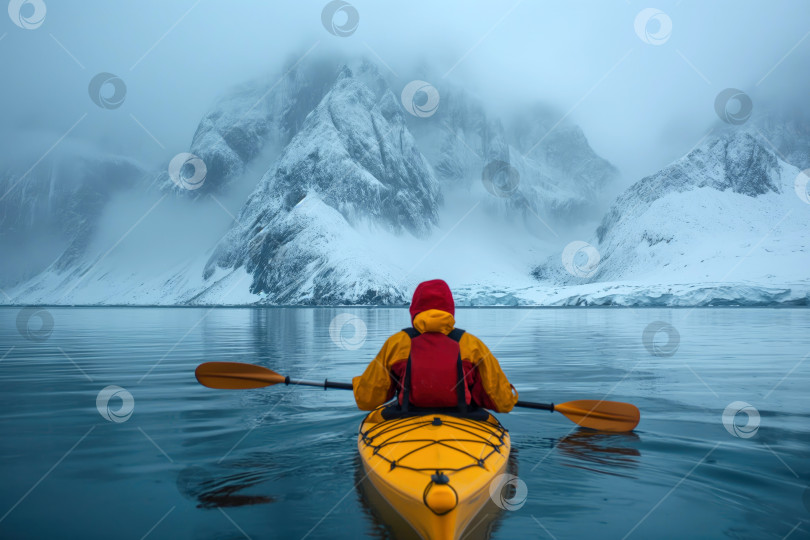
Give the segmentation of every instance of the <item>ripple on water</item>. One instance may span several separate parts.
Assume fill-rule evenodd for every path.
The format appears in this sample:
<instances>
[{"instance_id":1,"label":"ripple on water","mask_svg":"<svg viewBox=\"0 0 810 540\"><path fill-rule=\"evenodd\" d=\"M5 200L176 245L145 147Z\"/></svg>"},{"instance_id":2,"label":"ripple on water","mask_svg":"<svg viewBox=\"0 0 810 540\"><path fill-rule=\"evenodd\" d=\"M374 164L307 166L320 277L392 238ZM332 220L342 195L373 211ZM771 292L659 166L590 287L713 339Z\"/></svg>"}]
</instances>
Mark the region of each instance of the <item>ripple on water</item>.
<instances>
[{"instance_id":1,"label":"ripple on water","mask_svg":"<svg viewBox=\"0 0 810 540\"><path fill-rule=\"evenodd\" d=\"M408 323L402 309L51 309L56 325L47 342L27 342L16 333L16 309L0 308L0 356L11 350L0 365L0 414L6 435L0 439L0 516L0 537L108 537L110 531L127 531L140 538L154 526L153 537L206 538L249 537L387 537L402 533L394 517L375 508L362 486L363 471L356 452L356 430L364 414L355 409L350 392L280 387L246 391L216 391L198 386L192 373L198 362L209 360L252 362L298 378L346 380L362 371L387 336ZM522 409L500 417L514 440L509 469L526 483L529 499L519 511L495 513L482 521L483 537L624 538L778 538L810 537L810 401L810 362L799 363L810 348L810 310L705 309L697 310L517 310L459 309L458 323L489 343L524 400L560 402L588 397L632 402L642 410L642 422L634 434L605 434L577 428L560 415ZM359 350L343 350L329 339L329 322L345 310L365 318L370 333ZM652 356L642 342L643 331L651 321L667 321L678 329L681 340L675 355L665 358ZM135 408L125 422L108 421L97 409L96 396L108 385L120 386L132 394ZM736 437L722 425L723 410L734 401L750 403L760 414L760 425L751 438ZM123 402L115 397L108 405L115 411Z\"/></svg>"}]
</instances>

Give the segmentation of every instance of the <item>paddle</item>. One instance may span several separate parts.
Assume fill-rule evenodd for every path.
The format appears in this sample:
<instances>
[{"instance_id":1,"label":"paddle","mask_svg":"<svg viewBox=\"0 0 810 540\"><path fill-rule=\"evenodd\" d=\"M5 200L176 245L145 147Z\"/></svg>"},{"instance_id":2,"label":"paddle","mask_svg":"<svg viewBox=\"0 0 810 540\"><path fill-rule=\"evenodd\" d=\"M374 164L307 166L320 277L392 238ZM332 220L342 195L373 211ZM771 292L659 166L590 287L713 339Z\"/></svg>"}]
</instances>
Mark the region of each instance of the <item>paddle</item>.
<instances>
[{"instance_id":1,"label":"paddle","mask_svg":"<svg viewBox=\"0 0 810 540\"><path fill-rule=\"evenodd\" d=\"M352 390L352 383L339 383L326 380L322 382L303 381L293 380L262 366L250 364L230 362L208 362L199 365L195 371L195 375L200 384L214 389L251 389L264 387L282 383L287 384L321 387L325 389L330 388Z\"/></svg>"},{"instance_id":2,"label":"paddle","mask_svg":"<svg viewBox=\"0 0 810 540\"><path fill-rule=\"evenodd\" d=\"M637 407L629 403L600 400L577 400L558 404L549 404L521 401L516 402L516 407L532 408L559 412L578 425L592 429L609 432L628 432L633 430L640 421L640 412Z\"/></svg>"},{"instance_id":3,"label":"paddle","mask_svg":"<svg viewBox=\"0 0 810 540\"><path fill-rule=\"evenodd\" d=\"M230 362L207 362L198 366L195 375L200 384L210 388L221 389L254 389L282 383L286 385L298 385L349 390L353 388L351 383L342 383L325 380L321 382L293 380L262 366L250 364ZM637 425L640 419L640 411L633 405L628 403L598 400L578 400L555 405L523 401L516 402L517 407L529 408L559 412L578 425L592 429L611 432L621 432L632 431Z\"/></svg>"}]
</instances>

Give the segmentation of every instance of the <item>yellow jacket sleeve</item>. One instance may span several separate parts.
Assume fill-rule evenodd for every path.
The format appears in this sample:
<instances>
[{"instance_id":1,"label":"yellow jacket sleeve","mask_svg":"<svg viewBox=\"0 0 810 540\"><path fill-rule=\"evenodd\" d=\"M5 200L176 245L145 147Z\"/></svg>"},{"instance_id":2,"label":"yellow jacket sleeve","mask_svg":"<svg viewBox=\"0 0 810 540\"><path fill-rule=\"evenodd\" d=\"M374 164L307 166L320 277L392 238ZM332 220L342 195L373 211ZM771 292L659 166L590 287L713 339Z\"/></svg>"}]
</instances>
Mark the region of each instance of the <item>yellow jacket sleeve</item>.
<instances>
[{"instance_id":1,"label":"yellow jacket sleeve","mask_svg":"<svg viewBox=\"0 0 810 540\"><path fill-rule=\"evenodd\" d=\"M496 412L509 412L518 400L518 393L506 377L498 361L483 342L475 336L465 332L460 343L462 350L462 355L468 355L477 370L477 384L491 403L487 404L484 398L482 405L491 407ZM474 389L474 394L478 393Z\"/></svg>"},{"instance_id":2,"label":"yellow jacket sleeve","mask_svg":"<svg viewBox=\"0 0 810 540\"><path fill-rule=\"evenodd\" d=\"M367 367L363 374L352 379L354 396L359 409L370 411L386 402L393 394L393 382L390 375L391 366L398 360L407 359L410 351L410 338L402 331L388 338L374 359Z\"/></svg>"}]
</instances>

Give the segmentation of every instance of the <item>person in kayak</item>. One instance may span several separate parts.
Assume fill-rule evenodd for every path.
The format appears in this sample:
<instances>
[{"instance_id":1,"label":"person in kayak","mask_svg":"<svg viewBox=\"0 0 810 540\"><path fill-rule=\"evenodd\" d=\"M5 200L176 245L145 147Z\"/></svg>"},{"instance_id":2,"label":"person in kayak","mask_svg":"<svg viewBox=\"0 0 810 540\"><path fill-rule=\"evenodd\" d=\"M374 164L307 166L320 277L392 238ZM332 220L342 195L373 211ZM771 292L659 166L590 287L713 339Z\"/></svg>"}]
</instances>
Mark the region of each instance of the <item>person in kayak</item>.
<instances>
[{"instance_id":1,"label":"person in kayak","mask_svg":"<svg viewBox=\"0 0 810 540\"><path fill-rule=\"evenodd\" d=\"M497 360L482 341L470 333L455 327L453 295L446 282L437 279L420 283L415 290L410 308L412 325L388 338L377 355L361 376L353 377L353 390L357 406L362 410L372 410L387 402L397 395L397 408L405 411L422 409L457 408L462 411L482 407L497 412L509 412L518 400L518 394L503 372Z\"/></svg>"}]
</instances>

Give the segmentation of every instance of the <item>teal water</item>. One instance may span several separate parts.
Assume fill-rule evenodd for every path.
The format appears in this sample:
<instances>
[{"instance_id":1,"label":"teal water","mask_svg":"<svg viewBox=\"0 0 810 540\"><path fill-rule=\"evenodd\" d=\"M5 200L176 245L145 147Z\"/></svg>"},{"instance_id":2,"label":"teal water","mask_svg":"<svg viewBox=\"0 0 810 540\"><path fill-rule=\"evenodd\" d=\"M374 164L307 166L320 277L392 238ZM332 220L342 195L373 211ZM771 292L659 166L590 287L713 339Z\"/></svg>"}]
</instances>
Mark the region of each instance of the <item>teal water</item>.
<instances>
[{"instance_id":1,"label":"teal water","mask_svg":"<svg viewBox=\"0 0 810 540\"><path fill-rule=\"evenodd\" d=\"M298 379L346 381L363 370L387 336L408 324L406 309L335 309L47 308L46 313L21 312L20 308L0 308L0 538L386 538L395 534L358 482L364 476L356 457L356 431L362 417L348 392L283 387L244 391L211 390L197 385L193 373L198 362L216 360L258 363ZM513 438L513 467L526 488L526 504L480 527L490 538L810 538L810 309L575 309L459 309L458 325L484 338L525 400L560 402L586 398L633 402L642 410L642 422L633 434L609 435L579 429L560 415L524 409L499 416ZM341 312L356 315L368 330L363 342L350 324L331 336L330 324ZM673 326L680 337L669 343L664 329L644 343L644 329L657 320ZM744 402L759 414L759 428L743 413L721 417L733 402ZM130 416L121 391L99 408L99 392L112 384L132 395Z\"/></svg>"}]
</instances>

